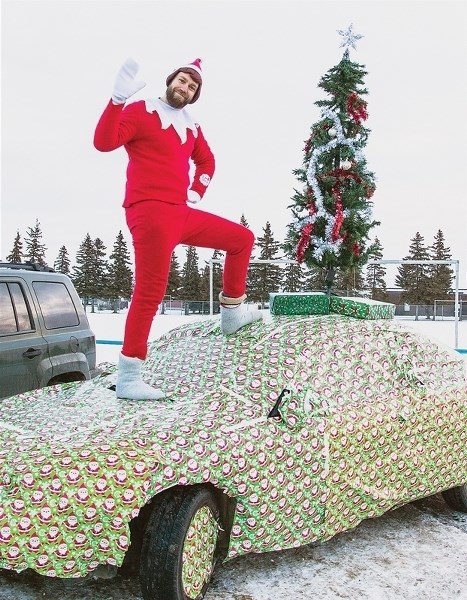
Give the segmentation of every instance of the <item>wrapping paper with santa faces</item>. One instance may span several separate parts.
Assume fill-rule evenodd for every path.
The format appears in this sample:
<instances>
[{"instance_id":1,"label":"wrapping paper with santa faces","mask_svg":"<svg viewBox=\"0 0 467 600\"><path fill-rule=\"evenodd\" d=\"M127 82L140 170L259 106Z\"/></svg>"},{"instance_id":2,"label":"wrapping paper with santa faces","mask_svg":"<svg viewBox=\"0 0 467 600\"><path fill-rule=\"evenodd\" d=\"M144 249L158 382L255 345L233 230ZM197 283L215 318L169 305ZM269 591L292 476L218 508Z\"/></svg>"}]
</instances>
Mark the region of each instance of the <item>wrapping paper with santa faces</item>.
<instances>
[{"instance_id":1,"label":"wrapping paper with santa faces","mask_svg":"<svg viewBox=\"0 0 467 600\"><path fill-rule=\"evenodd\" d=\"M173 486L209 482L237 501L227 558L253 552L280 550L327 539L393 507L467 482L467 395L464 360L453 351L417 334L400 328L396 322L351 319L337 315L292 317L280 316L254 324L229 337L221 335L218 318L179 327L153 343L143 373L145 380L166 390L167 399L157 402L135 402L117 399L110 386L115 382L115 366L106 364L103 375L91 381L52 387L1 401L0 426L0 567L20 571L29 567L46 576L82 577L104 563L120 566L130 543L128 523L154 495ZM267 418L282 392L279 417Z\"/></svg>"}]
</instances>

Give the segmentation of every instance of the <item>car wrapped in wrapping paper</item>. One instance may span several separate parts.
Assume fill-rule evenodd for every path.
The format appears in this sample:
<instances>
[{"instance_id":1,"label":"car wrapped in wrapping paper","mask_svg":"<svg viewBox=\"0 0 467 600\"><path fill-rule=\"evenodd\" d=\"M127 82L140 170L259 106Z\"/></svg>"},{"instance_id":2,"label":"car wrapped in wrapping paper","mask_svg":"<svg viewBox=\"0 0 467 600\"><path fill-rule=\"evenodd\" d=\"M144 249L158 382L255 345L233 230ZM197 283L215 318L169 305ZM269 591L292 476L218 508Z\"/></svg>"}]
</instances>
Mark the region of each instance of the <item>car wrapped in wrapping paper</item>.
<instances>
[{"instance_id":1,"label":"car wrapped in wrapping paper","mask_svg":"<svg viewBox=\"0 0 467 600\"><path fill-rule=\"evenodd\" d=\"M90 381L56 386L1 400L0 437L0 568L18 571L29 568L49 577L81 577L93 572L100 564L121 566L127 553L138 557L142 591L144 600L192 600L204 597L216 562L251 553L275 551L323 541L405 503L441 492L452 508L467 510L467 393L465 361L458 353L389 319L366 319L329 315L273 315L230 336L221 335L218 317L178 327L152 343L143 371L144 380L164 389L168 398L157 402L118 400L115 395L116 366L101 364L102 374Z\"/></svg>"}]
</instances>

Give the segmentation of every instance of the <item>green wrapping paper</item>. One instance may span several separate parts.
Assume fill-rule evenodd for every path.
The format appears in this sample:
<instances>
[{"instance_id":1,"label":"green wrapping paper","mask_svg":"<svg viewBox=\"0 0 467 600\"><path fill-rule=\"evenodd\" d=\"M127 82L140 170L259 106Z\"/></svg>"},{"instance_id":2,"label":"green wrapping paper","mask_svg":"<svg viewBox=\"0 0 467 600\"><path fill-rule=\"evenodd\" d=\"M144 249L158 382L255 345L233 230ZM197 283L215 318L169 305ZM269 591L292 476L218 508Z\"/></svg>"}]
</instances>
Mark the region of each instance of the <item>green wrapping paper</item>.
<instances>
[{"instance_id":1,"label":"green wrapping paper","mask_svg":"<svg viewBox=\"0 0 467 600\"><path fill-rule=\"evenodd\" d=\"M467 482L467 391L464 360L455 352L399 325L396 321L352 319L334 314L322 316L279 316L255 323L232 336L222 336L217 318L176 328L152 344L143 371L144 380L165 390L168 399L158 402L135 402L116 399L113 389L117 368L108 364L101 376L90 381L53 386L0 401L0 568L22 571L28 567L46 576L71 577L85 576L101 564L121 565L130 543L129 521L157 494L176 485L210 484L236 500L227 559L253 552L275 551L325 540L389 509ZM281 407L281 419L267 417L284 388L290 390Z\"/></svg>"},{"instance_id":2,"label":"green wrapping paper","mask_svg":"<svg viewBox=\"0 0 467 600\"><path fill-rule=\"evenodd\" d=\"M329 313L329 297L325 294L321 292L312 292L294 293L270 293L270 310L272 315L325 315Z\"/></svg>"},{"instance_id":3,"label":"green wrapping paper","mask_svg":"<svg viewBox=\"0 0 467 600\"><path fill-rule=\"evenodd\" d=\"M347 297L331 296L330 301L330 312L347 316L370 320L381 319L393 319L395 314L395 305L365 298Z\"/></svg>"}]
</instances>

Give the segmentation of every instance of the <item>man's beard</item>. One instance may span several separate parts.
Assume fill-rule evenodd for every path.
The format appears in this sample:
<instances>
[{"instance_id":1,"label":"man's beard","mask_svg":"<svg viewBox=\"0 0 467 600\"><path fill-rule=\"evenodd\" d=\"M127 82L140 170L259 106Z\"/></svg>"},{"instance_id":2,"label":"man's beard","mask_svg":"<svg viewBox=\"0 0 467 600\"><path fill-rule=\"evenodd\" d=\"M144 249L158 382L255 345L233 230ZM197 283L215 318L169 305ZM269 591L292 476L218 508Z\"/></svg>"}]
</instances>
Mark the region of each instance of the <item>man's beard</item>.
<instances>
[{"instance_id":1,"label":"man's beard","mask_svg":"<svg viewBox=\"0 0 467 600\"><path fill-rule=\"evenodd\" d=\"M166 97L168 104L174 108L180 109L185 107L189 103L189 99L180 92L175 87L169 86L166 91Z\"/></svg>"}]
</instances>

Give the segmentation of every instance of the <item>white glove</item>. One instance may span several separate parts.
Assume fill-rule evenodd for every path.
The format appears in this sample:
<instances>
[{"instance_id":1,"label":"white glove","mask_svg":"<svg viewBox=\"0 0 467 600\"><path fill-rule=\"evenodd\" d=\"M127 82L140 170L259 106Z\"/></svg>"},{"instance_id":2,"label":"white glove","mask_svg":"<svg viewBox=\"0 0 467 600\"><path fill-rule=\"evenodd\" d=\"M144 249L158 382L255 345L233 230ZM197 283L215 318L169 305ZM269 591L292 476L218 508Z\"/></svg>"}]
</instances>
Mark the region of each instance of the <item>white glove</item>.
<instances>
[{"instance_id":1,"label":"white glove","mask_svg":"<svg viewBox=\"0 0 467 600\"><path fill-rule=\"evenodd\" d=\"M112 101L116 104L124 104L127 99L146 86L146 82L141 80L137 81L135 80L135 76L140 66L133 59L129 58L121 67L116 78L112 95Z\"/></svg>"},{"instance_id":2,"label":"white glove","mask_svg":"<svg viewBox=\"0 0 467 600\"><path fill-rule=\"evenodd\" d=\"M188 190L187 193L187 201L194 204L198 203L201 199L200 195L195 191L191 190Z\"/></svg>"}]
</instances>

